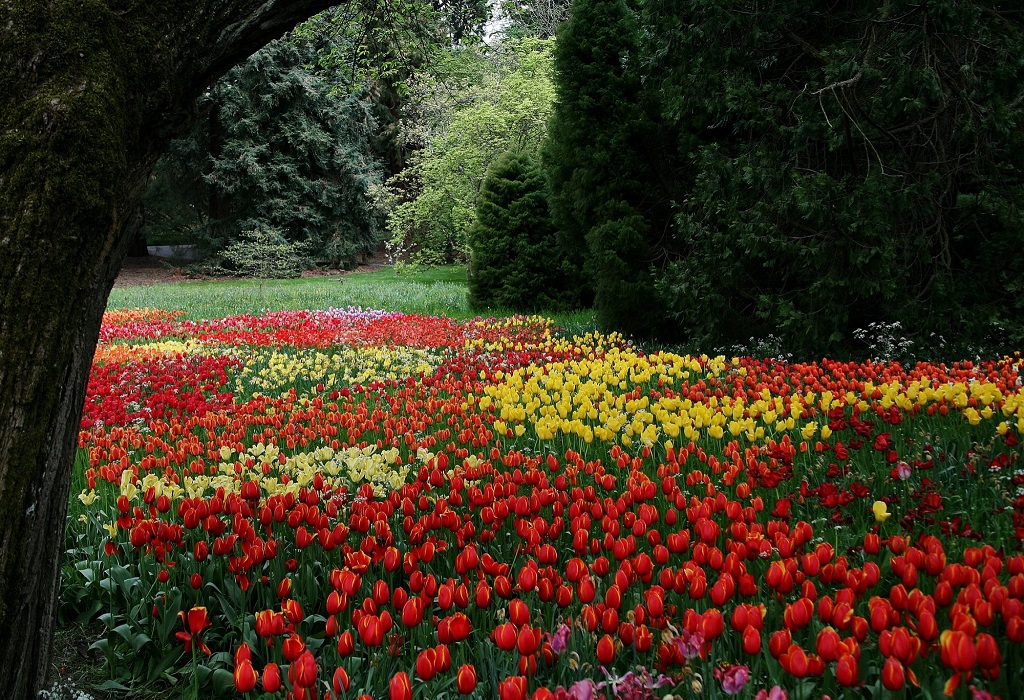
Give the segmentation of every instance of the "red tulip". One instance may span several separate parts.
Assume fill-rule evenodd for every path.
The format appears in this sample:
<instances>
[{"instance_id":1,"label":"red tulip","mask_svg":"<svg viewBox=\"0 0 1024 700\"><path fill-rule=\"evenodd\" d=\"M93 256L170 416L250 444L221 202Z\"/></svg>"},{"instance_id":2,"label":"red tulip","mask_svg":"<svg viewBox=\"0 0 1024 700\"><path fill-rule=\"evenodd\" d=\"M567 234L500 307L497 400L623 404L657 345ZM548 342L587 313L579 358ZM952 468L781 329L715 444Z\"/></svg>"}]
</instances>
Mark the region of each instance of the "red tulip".
<instances>
[{"instance_id":1,"label":"red tulip","mask_svg":"<svg viewBox=\"0 0 1024 700\"><path fill-rule=\"evenodd\" d=\"M332 679L332 686L336 696L341 697L350 687L350 680L346 670L342 667L337 667Z\"/></svg>"},{"instance_id":2,"label":"red tulip","mask_svg":"<svg viewBox=\"0 0 1024 700\"><path fill-rule=\"evenodd\" d=\"M797 678L804 678L810 673L810 661L802 648L795 644L791 644L787 652L780 657L780 662L785 670Z\"/></svg>"},{"instance_id":3,"label":"red tulip","mask_svg":"<svg viewBox=\"0 0 1024 700\"><path fill-rule=\"evenodd\" d=\"M814 612L814 607L812 602L806 598L801 598L794 603L786 606L784 613L784 623L787 628L791 630L801 629L809 624Z\"/></svg>"},{"instance_id":4,"label":"red tulip","mask_svg":"<svg viewBox=\"0 0 1024 700\"><path fill-rule=\"evenodd\" d=\"M289 678L294 685L304 688L311 688L316 682L317 669L316 660L312 653L307 648L289 667Z\"/></svg>"},{"instance_id":5,"label":"red tulip","mask_svg":"<svg viewBox=\"0 0 1024 700\"><path fill-rule=\"evenodd\" d=\"M493 633L494 640L499 649L503 651L510 651L516 648L517 640L517 633L514 625L510 622L500 624L496 627Z\"/></svg>"},{"instance_id":6,"label":"red tulip","mask_svg":"<svg viewBox=\"0 0 1024 700\"><path fill-rule=\"evenodd\" d=\"M597 657L600 663L607 665L611 663L615 655L615 649L614 642L611 636L606 633L599 641L597 647Z\"/></svg>"},{"instance_id":7,"label":"red tulip","mask_svg":"<svg viewBox=\"0 0 1024 700\"><path fill-rule=\"evenodd\" d=\"M987 633L979 633L975 640L975 645L977 656L978 665L983 669L998 669L1002 663L1002 657L997 643L993 636Z\"/></svg>"},{"instance_id":8,"label":"red tulip","mask_svg":"<svg viewBox=\"0 0 1024 700\"><path fill-rule=\"evenodd\" d=\"M244 659L236 665L233 676L236 690L241 693L249 693L254 689L259 678L252 665L250 659Z\"/></svg>"},{"instance_id":9,"label":"red tulip","mask_svg":"<svg viewBox=\"0 0 1024 700\"><path fill-rule=\"evenodd\" d=\"M649 651L653 643L653 635L650 630L646 625L642 624L637 627L636 633L635 646L638 652L643 653Z\"/></svg>"},{"instance_id":10,"label":"red tulip","mask_svg":"<svg viewBox=\"0 0 1024 700\"><path fill-rule=\"evenodd\" d=\"M291 624L297 624L302 621L304 616L302 608L298 601L294 599L288 599L281 602L282 612Z\"/></svg>"},{"instance_id":11,"label":"red tulip","mask_svg":"<svg viewBox=\"0 0 1024 700\"><path fill-rule=\"evenodd\" d=\"M499 696L500 700L525 700L527 696L527 679L523 676L515 676L506 678L499 683Z\"/></svg>"},{"instance_id":12,"label":"red tulip","mask_svg":"<svg viewBox=\"0 0 1024 700\"><path fill-rule=\"evenodd\" d=\"M488 608L491 602L491 589L485 580L480 580L477 585L474 596L476 605L479 608Z\"/></svg>"},{"instance_id":13,"label":"red tulip","mask_svg":"<svg viewBox=\"0 0 1024 700\"><path fill-rule=\"evenodd\" d=\"M769 643L769 651L774 658L779 659L783 654L787 652L792 642L792 636L788 629L775 631L770 638Z\"/></svg>"},{"instance_id":14,"label":"red tulip","mask_svg":"<svg viewBox=\"0 0 1024 700\"><path fill-rule=\"evenodd\" d=\"M759 654L761 649L761 636L758 630L751 626L747 626L742 633L742 646L744 653L753 656Z\"/></svg>"},{"instance_id":15,"label":"red tulip","mask_svg":"<svg viewBox=\"0 0 1024 700\"><path fill-rule=\"evenodd\" d=\"M539 646L539 638L538 634L539 630L536 631L531 627L527 625L521 628L518 634L516 642L516 646L519 652L523 656L528 656L534 653Z\"/></svg>"},{"instance_id":16,"label":"red tulip","mask_svg":"<svg viewBox=\"0 0 1024 700\"><path fill-rule=\"evenodd\" d=\"M944 630L939 637L940 649L940 656L942 663L953 670L967 672L972 671L977 662L977 654L969 636L962 631L954 630Z\"/></svg>"},{"instance_id":17,"label":"red tulip","mask_svg":"<svg viewBox=\"0 0 1024 700\"><path fill-rule=\"evenodd\" d=\"M389 694L390 700L412 700L412 691L410 678L406 672L400 671L395 674L392 678L389 685Z\"/></svg>"},{"instance_id":18,"label":"red tulip","mask_svg":"<svg viewBox=\"0 0 1024 700\"><path fill-rule=\"evenodd\" d=\"M887 657L882 670L882 682L884 687L891 691L897 691L903 688L905 684L905 673L903 665L900 661L892 657Z\"/></svg>"},{"instance_id":19,"label":"red tulip","mask_svg":"<svg viewBox=\"0 0 1024 700\"><path fill-rule=\"evenodd\" d=\"M255 628L258 636L267 638L284 633L284 620L281 614L272 610L259 611L255 615Z\"/></svg>"},{"instance_id":20,"label":"red tulip","mask_svg":"<svg viewBox=\"0 0 1024 700\"><path fill-rule=\"evenodd\" d=\"M835 672L837 681L841 686L848 687L854 686L858 681L858 663L856 658L851 654L845 654L837 660Z\"/></svg>"},{"instance_id":21,"label":"red tulip","mask_svg":"<svg viewBox=\"0 0 1024 700\"><path fill-rule=\"evenodd\" d=\"M373 647L380 646L383 640L385 632L381 618L375 615L366 614L361 616L357 625L358 633L363 643L367 646Z\"/></svg>"},{"instance_id":22,"label":"red tulip","mask_svg":"<svg viewBox=\"0 0 1024 700\"><path fill-rule=\"evenodd\" d=\"M1015 615L1006 621L1006 633L1008 638L1013 642L1019 644L1024 642L1024 618Z\"/></svg>"},{"instance_id":23,"label":"red tulip","mask_svg":"<svg viewBox=\"0 0 1024 700\"><path fill-rule=\"evenodd\" d=\"M305 643L298 634L292 633L282 644L282 650L285 660L292 664L306 649Z\"/></svg>"},{"instance_id":24,"label":"red tulip","mask_svg":"<svg viewBox=\"0 0 1024 700\"><path fill-rule=\"evenodd\" d=\"M436 652L434 648L422 650L417 656L415 666L417 676L425 681L429 681L435 674L435 663Z\"/></svg>"},{"instance_id":25,"label":"red tulip","mask_svg":"<svg viewBox=\"0 0 1024 700\"><path fill-rule=\"evenodd\" d=\"M520 571L517 580L520 590L527 592L534 590L537 582L537 573L531 566L524 566Z\"/></svg>"},{"instance_id":26,"label":"red tulip","mask_svg":"<svg viewBox=\"0 0 1024 700\"><path fill-rule=\"evenodd\" d=\"M475 667L471 664L464 664L458 670L456 676L456 684L458 689L461 694L466 695L472 694L476 687L477 683L477 677Z\"/></svg>"},{"instance_id":27,"label":"red tulip","mask_svg":"<svg viewBox=\"0 0 1024 700\"><path fill-rule=\"evenodd\" d=\"M530 611L528 606L520 598L515 598L509 602L509 620L518 627L525 625L530 621Z\"/></svg>"},{"instance_id":28,"label":"red tulip","mask_svg":"<svg viewBox=\"0 0 1024 700\"><path fill-rule=\"evenodd\" d=\"M447 672L451 667L451 656L449 648L446 644L441 644L434 648L436 653L435 662L435 670L438 672Z\"/></svg>"},{"instance_id":29,"label":"red tulip","mask_svg":"<svg viewBox=\"0 0 1024 700\"><path fill-rule=\"evenodd\" d=\"M588 604L592 602L596 595L596 589L593 580L588 576L584 576L580 581L578 585L578 596L581 602Z\"/></svg>"},{"instance_id":30,"label":"red tulip","mask_svg":"<svg viewBox=\"0 0 1024 700\"><path fill-rule=\"evenodd\" d=\"M817 636L816 645L817 654L826 662L834 661L838 657L841 640L839 635L833 627L829 626L821 630Z\"/></svg>"},{"instance_id":31,"label":"red tulip","mask_svg":"<svg viewBox=\"0 0 1024 700\"><path fill-rule=\"evenodd\" d=\"M206 607L192 607L187 613L180 610L178 614L187 632L176 632L176 637L185 642L185 652L191 652L194 642L202 652L208 655L213 653L200 638L200 633L212 624L209 620Z\"/></svg>"},{"instance_id":32,"label":"red tulip","mask_svg":"<svg viewBox=\"0 0 1024 700\"><path fill-rule=\"evenodd\" d=\"M410 628L416 627L422 621L423 615L423 609L422 600L417 597L407 599L403 607L401 618L403 626Z\"/></svg>"},{"instance_id":33,"label":"red tulip","mask_svg":"<svg viewBox=\"0 0 1024 700\"><path fill-rule=\"evenodd\" d=\"M262 678L262 685L265 692L271 693L275 693L280 689L282 684L279 666L275 663L268 663L264 668Z\"/></svg>"}]
</instances>

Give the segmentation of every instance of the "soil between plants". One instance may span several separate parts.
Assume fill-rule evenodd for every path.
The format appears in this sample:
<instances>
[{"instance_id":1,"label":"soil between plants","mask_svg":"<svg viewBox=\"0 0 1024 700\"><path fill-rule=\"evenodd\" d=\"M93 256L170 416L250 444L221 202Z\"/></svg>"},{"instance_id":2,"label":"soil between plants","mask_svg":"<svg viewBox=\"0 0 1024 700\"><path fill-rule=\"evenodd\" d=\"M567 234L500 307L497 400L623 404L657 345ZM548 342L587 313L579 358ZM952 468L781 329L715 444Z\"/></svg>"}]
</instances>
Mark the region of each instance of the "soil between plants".
<instances>
[{"instance_id":1,"label":"soil between plants","mask_svg":"<svg viewBox=\"0 0 1024 700\"><path fill-rule=\"evenodd\" d=\"M166 260L152 256L148 257L133 257L127 258L114 284L115 288L156 285L154 284L206 281L237 281L239 278L229 277L197 276L190 274L187 267L178 266ZM334 277L347 274L377 271L385 264L384 256L378 256L353 270L322 269L303 271L302 278Z\"/></svg>"}]
</instances>

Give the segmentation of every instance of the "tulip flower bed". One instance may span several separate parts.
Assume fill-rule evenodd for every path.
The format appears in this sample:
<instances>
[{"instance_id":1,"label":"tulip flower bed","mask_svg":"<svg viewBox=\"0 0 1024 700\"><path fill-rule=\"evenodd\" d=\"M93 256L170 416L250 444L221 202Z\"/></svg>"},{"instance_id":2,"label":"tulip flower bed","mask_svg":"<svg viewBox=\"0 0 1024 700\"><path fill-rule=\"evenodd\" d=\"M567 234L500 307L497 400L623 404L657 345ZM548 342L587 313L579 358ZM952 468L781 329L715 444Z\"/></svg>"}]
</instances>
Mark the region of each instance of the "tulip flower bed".
<instances>
[{"instance_id":1,"label":"tulip flower bed","mask_svg":"<svg viewBox=\"0 0 1024 700\"><path fill-rule=\"evenodd\" d=\"M190 323L169 312L112 312L106 316L83 415L68 537L71 553L62 594L63 613L105 625L93 648L105 657L111 687L179 682L198 698L219 694L265 698L565 698L744 697L749 698L992 697L1024 696L1024 469L1019 441L1024 425L1021 358L944 365L820 362L809 364L641 352L614 336L559 337L541 317L468 321L350 309L275 313Z\"/></svg>"}]
</instances>

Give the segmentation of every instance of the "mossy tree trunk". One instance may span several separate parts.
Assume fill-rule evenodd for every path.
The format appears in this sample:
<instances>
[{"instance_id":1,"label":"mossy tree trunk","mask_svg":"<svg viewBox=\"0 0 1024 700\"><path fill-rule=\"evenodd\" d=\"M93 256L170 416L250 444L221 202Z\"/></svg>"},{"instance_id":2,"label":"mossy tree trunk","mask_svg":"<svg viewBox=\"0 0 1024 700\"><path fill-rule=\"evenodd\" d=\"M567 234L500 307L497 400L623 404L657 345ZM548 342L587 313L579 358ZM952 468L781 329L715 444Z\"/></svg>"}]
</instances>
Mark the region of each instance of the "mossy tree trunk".
<instances>
[{"instance_id":1,"label":"mossy tree trunk","mask_svg":"<svg viewBox=\"0 0 1024 700\"><path fill-rule=\"evenodd\" d=\"M4 0L0 5L0 687L6 698L35 698L46 677L72 466L88 373L108 293L138 226L138 201L150 169L171 138L188 126L195 96L228 68L301 20L335 2L323 0Z\"/></svg>"}]
</instances>

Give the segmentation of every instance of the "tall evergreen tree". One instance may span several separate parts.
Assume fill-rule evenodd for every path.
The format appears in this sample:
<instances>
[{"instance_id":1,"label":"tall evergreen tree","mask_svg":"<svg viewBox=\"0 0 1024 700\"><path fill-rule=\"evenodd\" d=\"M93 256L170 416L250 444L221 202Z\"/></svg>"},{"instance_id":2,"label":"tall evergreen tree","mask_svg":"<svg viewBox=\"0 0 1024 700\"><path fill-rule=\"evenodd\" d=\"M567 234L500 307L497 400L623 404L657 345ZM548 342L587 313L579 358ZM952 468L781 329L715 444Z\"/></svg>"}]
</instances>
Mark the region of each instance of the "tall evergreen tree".
<instances>
[{"instance_id":1,"label":"tall evergreen tree","mask_svg":"<svg viewBox=\"0 0 1024 700\"><path fill-rule=\"evenodd\" d=\"M358 93L340 96L333 94L330 85L306 68L307 59L292 42L277 40L252 56L246 63L231 70L213 90L224 130L220 152L214 156L208 182L231 199L232 230L274 229L290 241L304 243L315 254L335 265L353 266L359 256L373 252L379 239L378 218L367 192L380 178L368 144L375 127L367 104Z\"/></svg>"},{"instance_id":2,"label":"tall evergreen tree","mask_svg":"<svg viewBox=\"0 0 1024 700\"><path fill-rule=\"evenodd\" d=\"M704 0L650 0L645 56L660 84L662 108L682 133L679 152L689 155L690 188L679 200L678 232L687 249L660 283L676 317L694 341L713 347L773 333L802 355L858 351L851 332L877 321L900 321L908 333L926 339L931 333L978 343L987 337L1017 346L1024 339L1023 264L1024 220L1020 207L1024 168L1024 13L1017 3L959 0L863 2L804 1L715 3Z\"/></svg>"},{"instance_id":3,"label":"tall evergreen tree","mask_svg":"<svg viewBox=\"0 0 1024 700\"><path fill-rule=\"evenodd\" d=\"M640 24L636 13L622 0L574 0L569 21L561 29L555 52L557 98L544 157L553 190L552 212L559 230L560 242L576 265L584 269L586 282L592 289L599 324L640 336L667 335L655 296L652 272L675 243L670 236L672 163L668 158L675 144L659 118L657 105L642 79Z\"/></svg>"},{"instance_id":4,"label":"tall evergreen tree","mask_svg":"<svg viewBox=\"0 0 1024 700\"><path fill-rule=\"evenodd\" d=\"M563 266L564 260L557 243L554 227L549 214L544 173L527 152L509 152L497 158L490 166L482 185L476 209L477 218L468 235L471 253L469 272L469 302L474 309L501 308L526 313L572 305L572 300L567 298Z\"/></svg>"}]
</instances>

